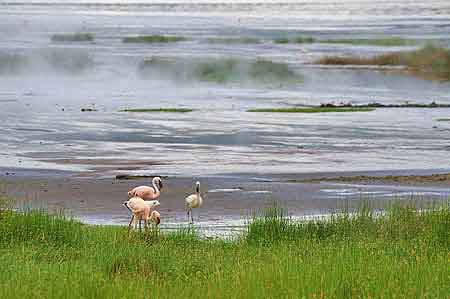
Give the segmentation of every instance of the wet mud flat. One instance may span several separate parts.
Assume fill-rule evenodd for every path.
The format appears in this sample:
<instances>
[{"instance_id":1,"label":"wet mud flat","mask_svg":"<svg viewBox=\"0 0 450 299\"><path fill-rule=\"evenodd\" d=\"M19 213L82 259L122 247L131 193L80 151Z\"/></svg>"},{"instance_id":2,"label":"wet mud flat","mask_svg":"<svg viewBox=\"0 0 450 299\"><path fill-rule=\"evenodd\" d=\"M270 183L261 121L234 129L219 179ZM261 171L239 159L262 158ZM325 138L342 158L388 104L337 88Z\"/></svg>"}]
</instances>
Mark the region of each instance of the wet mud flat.
<instances>
[{"instance_id":1,"label":"wet mud flat","mask_svg":"<svg viewBox=\"0 0 450 299\"><path fill-rule=\"evenodd\" d=\"M197 179L201 181L204 206L194 212L198 228L212 234L241 230L253 216L266 207L276 203L287 210L289 216L303 218L327 215L345 209L358 207L364 200L379 210L385 208L394 200L414 200L419 207L450 199L450 173L436 173L424 174L425 172L418 173L407 175L388 174L381 172L351 173L329 173L273 176L252 174L221 175L198 177L164 177L164 186L160 199L161 205L158 209L162 216L162 229L173 229L187 224L184 203L184 198L193 192L193 185ZM143 185L150 185L150 177L123 176L106 178L88 177L84 174L70 172L25 170L2 170L0 177L0 193L14 199L18 208L45 208L52 212L62 211L77 218L86 223L91 224L126 225L131 217L121 203L127 199L127 191L136 186Z\"/></svg>"}]
</instances>

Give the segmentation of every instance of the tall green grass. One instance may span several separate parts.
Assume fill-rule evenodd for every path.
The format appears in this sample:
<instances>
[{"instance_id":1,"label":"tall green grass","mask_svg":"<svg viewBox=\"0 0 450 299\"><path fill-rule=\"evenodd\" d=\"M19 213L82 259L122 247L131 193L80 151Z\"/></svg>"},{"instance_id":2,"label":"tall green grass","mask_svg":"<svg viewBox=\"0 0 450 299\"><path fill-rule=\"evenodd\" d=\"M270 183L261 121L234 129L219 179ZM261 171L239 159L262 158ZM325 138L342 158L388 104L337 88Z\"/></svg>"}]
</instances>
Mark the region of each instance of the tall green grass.
<instances>
[{"instance_id":1,"label":"tall green grass","mask_svg":"<svg viewBox=\"0 0 450 299\"><path fill-rule=\"evenodd\" d=\"M169 233L160 233L156 230L128 235L125 227L88 226L40 211L22 213L8 212L0 217L0 298L207 298L420 298L447 298L449 293L450 209L448 205L430 210L418 210L413 207L397 205L382 215L365 206L353 214L338 214L328 219L309 222L297 222L287 217L286 212L278 207L273 207L251 221L247 232L240 238L234 240L202 239L192 228Z\"/></svg>"}]
</instances>

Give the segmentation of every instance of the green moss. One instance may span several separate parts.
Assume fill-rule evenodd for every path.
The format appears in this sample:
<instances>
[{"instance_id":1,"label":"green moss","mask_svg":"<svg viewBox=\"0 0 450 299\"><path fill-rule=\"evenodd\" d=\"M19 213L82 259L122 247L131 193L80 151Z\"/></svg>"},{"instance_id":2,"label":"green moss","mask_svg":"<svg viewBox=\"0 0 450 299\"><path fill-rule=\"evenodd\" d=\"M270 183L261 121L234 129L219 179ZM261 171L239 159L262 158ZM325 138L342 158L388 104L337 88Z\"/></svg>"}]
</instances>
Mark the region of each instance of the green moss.
<instances>
[{"instance_id":1,"label":"green moss","mask_svg":"<svg viewBox=\"0 0 450 299\"><path fill-rule=\"evenodd\" d=\"M268 108L250 109L246 111L251 112L262 112L285 113L317 113L338 112L369 112L375 110L375 108L356 108L348 107L350 108L345 107L341 108L337 107L310 107L306 108Z\"/></svg>"},{"instance_id":2,"label":"green moss","mask_svg":"<svg viewBox=\"0 0 450 299\"><path fill-rule=\"evenodd\" d=\"M51 40L55 42L78 42L93 41L94 39L94 35L90 33L77 33L73 34L55 34L51 36Z\"/></svg>"},{"instance_id":3,"label":"green moss","mask_svg":"<svg viewBox=\"0 0 450 299\"><path fill-rule=\"evenodd\" d=\"M187 39L188 38L178 36L174 36L154 35L141 35L143 36L138 36L126 37L121 40L125 43L166 43L175 42L186 41Z\"/></svg>"},{"instance_id":4,"label":"green moss","mask_svg":"<svg viewBox=\"0 0 450 299\"><path fill-rule=\"evenodd\" d=\"M193 110L194 109L180 108L138 108L136 109L123 109L118 111L121 112L127 112L146 113L158 112L171 113L183 113L192 112Z\"/></svg>"}]
</instances>

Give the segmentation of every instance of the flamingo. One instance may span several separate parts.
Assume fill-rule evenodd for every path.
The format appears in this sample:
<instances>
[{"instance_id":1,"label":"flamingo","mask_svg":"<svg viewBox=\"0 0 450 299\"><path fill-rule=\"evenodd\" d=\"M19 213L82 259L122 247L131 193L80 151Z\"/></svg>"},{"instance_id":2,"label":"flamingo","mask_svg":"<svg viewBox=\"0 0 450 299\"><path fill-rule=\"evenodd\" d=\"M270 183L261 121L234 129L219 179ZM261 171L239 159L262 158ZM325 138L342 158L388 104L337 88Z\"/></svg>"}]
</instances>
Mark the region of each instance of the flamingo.
<instances>
[{"instance_id":1,"label":"flamingo","mask_svg":"<svg viewBox=\"0 0 450 299\"><path fill-rule=\"evenodd\" d=\"M133 197L127 201L123 202L123 205L133 214L128 227L129 232L134 219L134 225L136 229L139 222L139 229L141 232L141 220L144 220L144 228L146 229L148 225L148 221L151 221L158 225L160 221L160 214L155 211L150 211L154 208L160 205L159 201L157 200L144 201L141 197Z\"/></svg>"},{"instance_id":2,"label":"flamingo","mask_svg":"<svg viewBox=\"0 0 450 299\"><path fill-rule=\"evenodd\" d=\"M160 177L154 177L152 180L152 186L154 187L146 186L139 186L134 188L128 192L129 199L130 198L135 197L139 197L143 199L144 200L154 200L158 198L163 187L162 181Z\"/></svg>"},{"instance_id":3,"label":"flamingo","mask_svg":"<svg viewBox=\"0 0 450 299\"><path fill-rule=\"evenodd\" d=\"M192 213L192 209L194 208L198 208L202 206L203 200L200 194L200 182L197 181L195 185L195 189L196 193L192 194L185 198L187 211L187 217L189 222L189 214L191 217L191 223L193 224L194 222Z\"/></svg>"},{"instance_id":4,"label":"flamingo","mask_svg":"<svg viewBox=\"0 0 450 299\"><path fill-rule=\"evenodd\" d=\"M150 216L149 221L153 222L155 226L158 226L160 224L161 220L160 221L161 216L159 212L157 211L152 211L151 215Z\"/></svg>"}]
</instances>

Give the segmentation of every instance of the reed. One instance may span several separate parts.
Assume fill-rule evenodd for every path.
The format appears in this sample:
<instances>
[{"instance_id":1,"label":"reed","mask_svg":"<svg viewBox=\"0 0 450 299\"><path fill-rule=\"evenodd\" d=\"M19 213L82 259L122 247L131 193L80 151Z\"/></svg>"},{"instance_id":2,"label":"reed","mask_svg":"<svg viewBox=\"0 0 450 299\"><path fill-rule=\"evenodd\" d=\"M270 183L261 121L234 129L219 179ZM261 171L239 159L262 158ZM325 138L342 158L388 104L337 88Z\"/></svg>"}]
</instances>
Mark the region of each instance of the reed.
<instances>
[{"instance_id":1,"label":"reed","mask_svg":"<svg viewBox=\"0 0 450 299\"><path fill-rule=\"evenodd\" d=\"M449 81L450 79L450 50L444 48L431 45L428 45L418 50L406 52L398 52L383 54L371 57L354 57L332 56L327 56L320 59L315 62L316 64L331 65L367 65L390 66L405 66L408 73L419 76L426 79Z\"/></svg>"}]
</instances>

